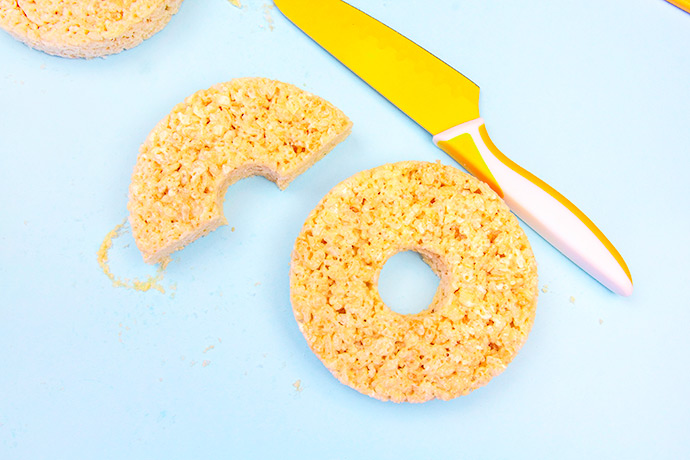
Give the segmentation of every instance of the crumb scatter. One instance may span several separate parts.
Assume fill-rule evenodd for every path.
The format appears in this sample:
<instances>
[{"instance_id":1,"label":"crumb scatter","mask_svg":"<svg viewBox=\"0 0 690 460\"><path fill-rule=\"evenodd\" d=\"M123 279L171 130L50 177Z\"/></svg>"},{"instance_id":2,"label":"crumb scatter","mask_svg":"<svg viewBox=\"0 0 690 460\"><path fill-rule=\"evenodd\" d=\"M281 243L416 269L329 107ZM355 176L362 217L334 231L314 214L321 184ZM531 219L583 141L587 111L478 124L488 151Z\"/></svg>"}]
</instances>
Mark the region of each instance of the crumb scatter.
<instances>
[{"instance_id":1,"label":"crumb scatter","mask_svg":"<svg viewBox=\"0 0 690 460\"><path fill-rule=\"evenodd\" d=\"M165 295L165 288L159 283L163 279L165 270L170 260L169 258L164 259L159 265L155 275L142 280L116 277L112 272L109 265L109 252L113 245L113 240L123 235L127 230L127 218L123 222L115 226L111 231L107 233L97 252L97 261L103 272L112 282L113 287L121 287L138 291L145 292L154 289Z\"/></svg>"},{"instance_id":2,"label":"crumb scatter","mask_svg":"<svg viewBox=\"0 0 690 460\"><path fill-rule=\"evenodd\" d=\"M275 28L274 24L274 20L272 16L272 10L274 9L274 5L269 3L265 3L263 6L264 16L264 18L268 27L270 31L273 31Z\"/></svg>"}]
</instances>

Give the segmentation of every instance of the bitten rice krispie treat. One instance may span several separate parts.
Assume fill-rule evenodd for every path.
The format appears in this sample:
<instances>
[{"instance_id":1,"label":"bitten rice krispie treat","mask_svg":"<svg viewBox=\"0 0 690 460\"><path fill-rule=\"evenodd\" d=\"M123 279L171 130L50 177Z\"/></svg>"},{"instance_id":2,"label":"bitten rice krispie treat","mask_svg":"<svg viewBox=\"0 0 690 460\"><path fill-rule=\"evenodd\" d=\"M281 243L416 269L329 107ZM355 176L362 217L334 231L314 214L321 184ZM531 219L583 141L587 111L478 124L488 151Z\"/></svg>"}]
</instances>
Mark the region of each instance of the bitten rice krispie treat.
<instances>
[{"instance_id":1,"label":"bitten rice krispie treat","mask_svg":"<svg viewBox=\"0 0 690 460\"><path fill-rule=\"evenodd\" d=\"M229 81L195 93L179 104L155 127L141 147L130 185L128 206L132 233L146 263L158 263L170 254L227 222L223 215L223 201L226 188L239 179L253 175L261 175L275 182L282 189L349 135L353 124L341 111L325 100L289 84L263 78L243 78Z\"/></svg>"},{"instance_id":2,"label":"bitten rice krispie treat","mask_svg":"<svg viewBox=\"0 0 690 460\"><path fill-rule=\"evenodd\" d=\"M311 349L340 381L365 394L382 400L421 402L436 398L445 400L469 393L503 371L524 343L533 323L537 300L537 268L530 245L516 218L494 191L482 182L452 167L422 162L401 162L358 173L333 188L310 214L295 244L291 267L291 300L298 325ZM378 292L378 277L386 261L396 253L407 250L418 252L440 278L440 285L430 307L416 314L399 314L385 305Z\"/></svg>"},{"instance_id":3,"label":"bitten rice krispie treat","mask_svg":"<svg viewBox=\"0 0 690 460\"><path fill-rule=\"evenodd\" d=\"M178 10L182 0L0 0L0 26L17 39L36 49L55 55L73 58L89 58L117 53L123 50L132 48L162 29Z\"/></svg>"}]
</instances>

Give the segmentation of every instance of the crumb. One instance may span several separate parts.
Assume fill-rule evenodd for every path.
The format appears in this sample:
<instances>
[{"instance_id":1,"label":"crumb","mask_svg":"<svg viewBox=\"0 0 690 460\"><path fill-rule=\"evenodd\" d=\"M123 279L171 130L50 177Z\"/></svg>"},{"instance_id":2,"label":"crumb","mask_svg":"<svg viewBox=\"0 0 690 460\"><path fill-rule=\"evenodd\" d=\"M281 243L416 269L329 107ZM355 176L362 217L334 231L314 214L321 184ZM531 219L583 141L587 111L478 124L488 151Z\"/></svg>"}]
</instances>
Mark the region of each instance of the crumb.
<instances>
[{"instance_id":1,"label":"crumb","mask_svg":"<svg viewBox=\"0 0 690 460\"><path fill-rule=\"evenodd\" d=\"M204 353L205 353L215 348L215 345L210 345L204 349L203 352Z\"/></svg>"},{"instance_id":2,"label":"crumb","mask_svg":"<svg viewBox=\"0 0 690 460\"><path fill-rule=\"evenodd\" d=\"M271 12L274 7L272 4L265 3L263 7L264 13L264 17L268 25L269 29L269 30L273 31L275 27L274 26L274 21L271 15Z\"/></svg>"},{"instance_id":3,"label":"crumb","mask_svg":"<svg viewBox=\"0 0 690 460\"><path fill-rule=\"evenodd\" d=\"M120 343L124 343L123 338L123 332L129 331L131 330L129 326L125 326L121 321L118 325L120 329L118 332L118 340Z\"/></svg>"},{"instance_id":4,"label":"crumb","mask_svg":"<svg viewBox=\"0 0 690 460\"><path fill-rule=\"evenodd\" d=\"M544 285L541 290L543 293L547 293L548 291L548 286L546 285Z\"/></svg>"},{"instance_id":5,"label":"crumb","mask_svg":"<svg viewBox=\"0 0 690 460\"><path fill-rule=\"evenodd\" d=\"M570 300L569 298L570 303L574 303L573 304L575 303L575 298L574 296L570 296Z\"/></svg>"},{"instance_id":6,"label":"crumb","mask_svg":"<svg viewBox=\"0 0 690 460\"><path fill-rule=\"evenodd\" d=\"M261 282L257 282L253 285L256 287L256 286L260 286L261 284Z\"/></svg>"},{"instance_id":7,"label":"crumb","mask_svg":"<svg viewBox=\"0 0 690 460\"><path fill-rule=\"evenodd\" d=\"M603 319L599 319L599 324L602 325L603 325L603 321L604 323Z\"/></svg>"},{"instance_id":8,"label":"crumb","mask_svg":"<svg viewBox=\"0 0 690 460\"><path fill-rule=\"evenodd\" d=\"M292 385L295 389L297 392L301 392L303 388L302 388L301 384L301 380L299 379L292 384Z\"/></svg>"},{"instance_id":9,"label":"crumb","mask_svg":"<svg viewBox=\"0 0 690 460\"><path fill-rule=\"evenodd\" d=\"M210 363L210 361L208 360L204 360L202 363L202 367L207 367Z\"/></svg>"},{"instance_id":10,"label":"crumb","mask_svg":"<svg viewBox=\"0 0 690 460\"><path fill-rule=\"evenodd\" d=\"M240 0L229 0L231 4L238 8L242 8L242 4L241 4Z\"/></svg>"},{"instance_id":11,"label":"crumb","mask_svg":"<svg viewBox=\"0 0 690 460\"><path fill-rule=\"evenodd\" d=\"M234 232L235 231L235 227L231 227L231 232Z\"/></svg>"}]
</instances>

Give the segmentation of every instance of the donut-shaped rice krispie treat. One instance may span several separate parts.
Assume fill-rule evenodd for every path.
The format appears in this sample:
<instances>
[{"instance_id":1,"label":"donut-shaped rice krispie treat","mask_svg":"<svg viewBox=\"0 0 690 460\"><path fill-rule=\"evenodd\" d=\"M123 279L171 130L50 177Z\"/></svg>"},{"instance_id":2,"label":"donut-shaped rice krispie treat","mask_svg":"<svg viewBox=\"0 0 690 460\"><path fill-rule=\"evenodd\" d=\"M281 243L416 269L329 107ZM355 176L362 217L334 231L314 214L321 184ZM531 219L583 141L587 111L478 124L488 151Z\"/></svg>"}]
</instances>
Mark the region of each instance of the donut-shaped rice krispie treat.
<instances>
[{"instance_id":1,"label":"donut-shaped rice krispie treat","mask_svg":"<svg viewBox=\"0 0 690 460\"><path fill-rule=\"evenodd\" d=\"M151 132L140 149L129 189L129 220L134 238L145 262L153 264L161 262L170 254L227 222L223 214L223 201L227 187L238 180L253 175L261 175L275 182L281 190L349 135L353 124L344 113L324 99L289 84L264 78L239 78L196 92L174 108Z\"/></svg>"},{"instance_id":2,"label":"donut-shaped rice krispie treat","mask_svg":"<svg viewBox=\"0 0 690 460\"><path fill-rule=\"evenodd\" d=\"M469 393L503 371L524 343L533 323L537 300L537 268L530 245L516 218L497 194L481 181L452 167L422 162L402 162L382 166L356 174L333 188L309 215L295 243L290 272L291 298L295 318L309 346L337 379L362 393L382 400L421 402L436 398L445 400ZM400 314L387 307L378 293L378 277L386 261L396 253L409 250L418 252L440 278L440 285L430 307L416 314Z\"/></svg>"},{"instance_id":3,"label":"donut-shaped rice krispie treat","mask_svg":"<svg viewBox=\"0 0 690 460\"><path fill-rule=\"evenodd\" d=\"M74 58L90 58L117 53L123 50L132 48L162 29L178 10L182 0L0 0L0 26L16 38L31 47L53 55Z\"/></svg>"}]
</instances>

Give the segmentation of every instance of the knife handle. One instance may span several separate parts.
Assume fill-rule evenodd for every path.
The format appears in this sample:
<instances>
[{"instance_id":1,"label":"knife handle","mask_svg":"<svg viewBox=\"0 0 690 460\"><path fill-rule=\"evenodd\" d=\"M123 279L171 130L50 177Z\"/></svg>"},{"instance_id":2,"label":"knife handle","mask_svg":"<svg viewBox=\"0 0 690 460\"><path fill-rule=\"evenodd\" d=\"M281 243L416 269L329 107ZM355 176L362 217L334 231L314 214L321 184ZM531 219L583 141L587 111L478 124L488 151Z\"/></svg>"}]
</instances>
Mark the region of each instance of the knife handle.
<instances>
[{"instance_id":1,"label":"knife handle","mask_svg":"<svg viewBox=\"0 0 690 460\"><path fill-rule=\"evenodd\" d=\"M487 183L502 197L513 212L557 249L605 286L617 294L629 296L633 289L632 277L625 262L614 246L586 215L556 190L512 161L499 151L488 136L483 119L478 118L445 131L434 136L434 143L462 165L466 170Z\"/></svg>"}]
</instances>

